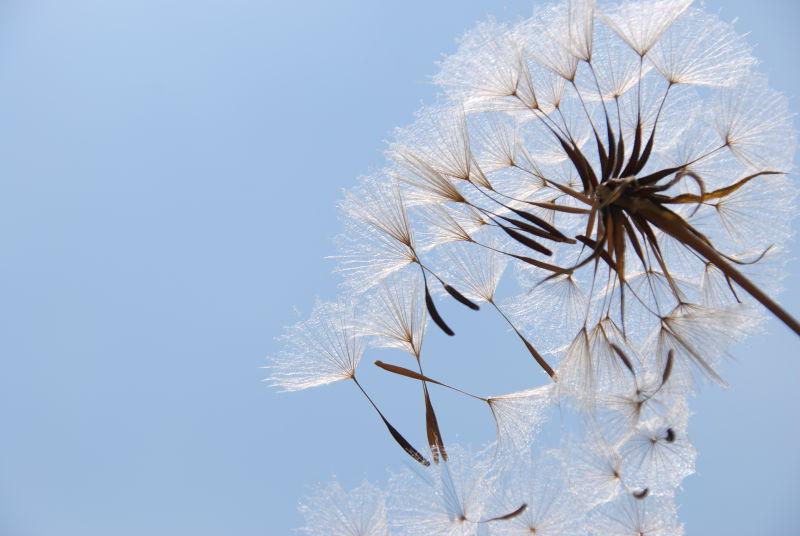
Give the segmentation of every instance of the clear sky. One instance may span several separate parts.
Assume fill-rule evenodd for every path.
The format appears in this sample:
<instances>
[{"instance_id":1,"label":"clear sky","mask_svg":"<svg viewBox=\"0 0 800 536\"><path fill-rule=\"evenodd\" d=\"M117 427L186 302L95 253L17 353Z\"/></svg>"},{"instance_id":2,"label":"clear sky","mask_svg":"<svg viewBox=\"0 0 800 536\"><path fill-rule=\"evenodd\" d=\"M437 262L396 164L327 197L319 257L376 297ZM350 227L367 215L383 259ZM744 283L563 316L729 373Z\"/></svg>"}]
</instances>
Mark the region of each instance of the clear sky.
<instances>
[{"instance_id":1,"label":"clear sky","mask_svg":"<svg viewBox=\"0 0 800 536\"><path fill-rule=\"evenodd\" d=\"M349 486L364 477L380 481L403 457L351 385L336 385L297 394L277 394L262 384L264 357L277 348L273 338L318 296L333 297L337 280L324 257L334 252L331 240L339 225L334 204L356 176L380 166L383 146L393 127L407 124L421 101L434 97L428 80L440 55L454 50L454 39L489 13L503 20L530 12L530 1L502 0L376 2L372 0L281 2L247 0L1 0L0 7L0 524L1 536L138 536L283 535L301 523L294 505L310 485L336 474ZM738 346L723 371L732 388L706 387L695 403L690 433L700 452L697 474L687 479L679 501L688 534L800 535L800 341L772 320L761 334ZM706 5L748 32L773 86L789 95L797 112L800 83L796 52L800 4L789 0L709 0ZM524 355L497 324L498 337L477 341L467 335L447 341L433 332L427 348L430 374L459 363L461 384L485 392L502 386L480 376L480 362ZM408 385L365 369L364 378L400 429L422 445L419 400L407 403ZM474 406L436 391L444 436L478 443L491 435L490 422ZM799 243L781 301L800 316ZM455 326L467 325L456 306L448 313Z\"/></svg>"}]
</instances>

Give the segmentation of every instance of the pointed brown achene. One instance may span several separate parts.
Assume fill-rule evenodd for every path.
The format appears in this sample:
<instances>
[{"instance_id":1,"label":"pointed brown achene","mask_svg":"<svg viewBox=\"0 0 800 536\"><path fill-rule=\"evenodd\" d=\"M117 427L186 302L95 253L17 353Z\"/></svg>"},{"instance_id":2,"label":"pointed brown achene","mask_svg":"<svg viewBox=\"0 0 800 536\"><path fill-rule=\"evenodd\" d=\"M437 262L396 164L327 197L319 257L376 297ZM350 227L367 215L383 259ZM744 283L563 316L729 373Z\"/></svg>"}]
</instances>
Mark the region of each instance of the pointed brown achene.
<instances>
[{"instance_id":1,"label":"pointed brown achene","mask_svg":"<svg viewBox=\"0 0 800 536\"><path fill-rule=\"evenodd\" d=\"M388 420L381 411L373 400L364 389L354 376L351 378L363 395L369 402L376 411L393 438L414 460L425 466L429 466L430 462L412 446Z\"/></svg>"}]
</instances>

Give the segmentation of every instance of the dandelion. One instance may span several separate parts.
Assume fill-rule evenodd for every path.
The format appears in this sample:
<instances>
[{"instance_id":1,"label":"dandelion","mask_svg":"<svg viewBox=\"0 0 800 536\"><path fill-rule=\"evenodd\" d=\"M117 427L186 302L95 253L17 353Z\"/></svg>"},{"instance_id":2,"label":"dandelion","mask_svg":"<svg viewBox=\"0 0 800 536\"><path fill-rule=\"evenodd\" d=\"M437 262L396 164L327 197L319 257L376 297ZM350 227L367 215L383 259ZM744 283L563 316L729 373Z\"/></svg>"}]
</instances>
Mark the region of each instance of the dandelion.
<instances>
[{"instance_id":1,"label":"dandelion","mask_svg":"<svg viewBox=\"0 0 800 536\"><path fill-rule=\"evenodd\" d=\"M273 358L273 384L290 391L352 378L367 341L375 347L399 349L414 358L412 367L374 360L384 371L422 383L428 445L436 465L394 478L388 515L391 530L404 534L530 533L659 536L683 534L670 498L694 469L695 452L686 435L690 395L707 380L725 386L720 369L729 347L752 332L767 311L800 336L800 322L774 299L783 273L797 190L790 177L796 139L786 98L769 88L746 41L732 25L686 0L626 0L616 4L586 0L566 0L537 8L530 18L511 24L488 20L463 36L456 53L444 58L434 79L443 94L390 140L385 169L361 181L341 202L346 231L338 238L344 298L357 318L342 321L313 317L290 332L286 352ZM501 396L478 396L426 375L421 359L428 318L448 337L456 333L436 306L443 294L472 310L489 309L499 315L548 377L532 375L529 383ZM496 425L494 456L488 460L471 458L454 444L445 449L429 392L434 386L457 391L488 406ZM538 442L550 407L561 410L559 442L543 455ZM418 461L426 461L380 414L395 439ZM566 440L566 423L574 417L577 440ZM503 361L493 359L488 371L502 377ZM540 469L553 457L563 471Z\"/></svg>"}]
</instances>

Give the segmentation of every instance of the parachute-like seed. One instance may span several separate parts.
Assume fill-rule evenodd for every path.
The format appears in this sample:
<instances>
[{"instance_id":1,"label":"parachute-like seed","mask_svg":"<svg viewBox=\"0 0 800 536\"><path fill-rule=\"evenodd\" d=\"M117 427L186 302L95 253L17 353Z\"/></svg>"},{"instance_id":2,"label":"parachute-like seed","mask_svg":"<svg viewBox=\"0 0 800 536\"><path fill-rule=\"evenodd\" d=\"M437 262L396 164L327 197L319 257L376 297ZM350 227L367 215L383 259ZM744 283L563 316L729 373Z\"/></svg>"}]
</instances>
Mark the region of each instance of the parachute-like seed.
<instances>
[{"instance_id":1,"label":"parachute-like seed","mask_svg":"<svg viewBox=\"0 0 800 536\"><path fill-rule=\"evenodd\" d=\"M552 385L547 385L537 388L491 397L487 400L495 420L497 431L496 444L497 456L502 462L513 461L529 453L537 432L547 419L547 412L555 402L555 392Z\"/></svg>"},{"instance_id":2,"label":"parachute-like seed","mask_svg":"<svg viewBox=\"0 0 800 536\"><path fill-rule=\"evenodd\" d=\"M795 144L795 132L791 123L791 118L786 97L776 91L769 88L763 76L751 75L734 87L724 89L715 96L709 112L709 119L714 126L722 143L744 164L753 170L760 171L766 170L785 171L791 167Z\"/></svg>"},{"instance_id":3,"label":"parachute-like seed","mask_svg":"<svg viewBox=\"0 0 800 536\"><path fill-rule=\"evenodd\" d=\"M469 242L473 241L472 235L486 222L473 210L460 211L441 205L432 205L420 209L420 216L428 225L421 239L425 245L425 249L429 250L451 242Z\"/></svg>"},{"instance_id":4,"label":"parachute-like seed","mask_svg":"<svg viewBox=\"0 0 800 536\"><path fill-rule=\"evenodd\" d=\"M375 337L377 345L390 348L398 348L419 359L426 327L427 318L424 305L422 301L423 289L419 272L393 274L387 278L375 292L366 297L367 306L360 325L364 334Z\"/></svg>"},{"instance_id":5,"label":"parachute-like seed","mask_svg":"<svg viewBox=\"0 0 800 536\"><path fill-rule=\"evenodd\" d=\"M281 339L283 351L272 357L267 369L271 372L268 380L272 385L287 391L295 391L352 378L365 349L365 340L356 327L355 305L351 302L328 303L317 301L309 318L287 328Z\"/></svg>"},{"instance_id":6,"label":"parachute-like seed","mask_svg":"<svg viewBox=\"0 0 800 536\"><path fill-rule=\"evenodd\" d=\"M586 436L567 444L562 454L566 469L569 489L571 493L577 497L590 508L612 501L622 493L625 489L622 479L622 463L620 455L613 446L609 445L597 428L589 426L586 431Z\"/></svg>"},{"instance_id":7,"label":"parachute-like seed","mask_svg":"<svg viewBox=\"0 0 800 536\"><path fill-rule=\"evenodd\" d=\"M674 419L670 416L654 419L641 423L636 430L619 448L620 455L622 459L623 475L627 485L635 487L647 487L651 493L671 495L683 479L694 472L695 450L689 441L681 422L686 416L681 414Z\"/></svg>"},{"instance_id":8,"label":"parachute-like seed","mask_svg":"<svg viewBox=\"0 0 800 536\"><path fill-rule=\"evenodd\" d=\"M674 354L675 360L672 376L678 376L685 380L705 377L723 385L725 381L720 377L715 368L718 360L732 343L744 337L753 327L756 319L745 309L734 306L723 309L713 309L691 304L681 304L662 319L661 324L654 332L647 345L650 355L654 356L658 367L663 367L671 350Z\"/></svg>"},{"instance_id":9,"label":"parachute-like seed","mask_svg":"<svg viewBox=\"0 0 800 536\"><path fill-rule=\"evenodd\" d=\"M642 1L626 1L601 11L601 20L616 32L618 36L638 54L643 56L648 53L662 35L691 4L693 0L646 0Z\"/></svg>"},{"instance_id":10,"label":"parachute-like seed","mask_svg":"<svg viewBox=\"0 0 800 536\"><path fill-rule=\"evenodd\" d=\"M398 163L405 163L410 153L418 159L438 173L455 179L473 182L485 188L491 189L491 185L476 162L471 149L466 117L464 111L459 107L435 107L426 109L419 113L413 126L406 129L400 129L396 134L397 140L390 150L398 156Z\"/></svg>"},{"instance_id":11,"label":"parachute-like seed","mask_svg":"<svg viewBox=\"0 0 800 536\"><path fill-rule=\"evenodd\" d=\"M485 514L488 459L463 448L452 448L450 454L449 461L425 468L405 469L391 477L389 485L390 522L392 531L410 536L429 536L435 534L454 536L478 536L483 529L479 523Z\"/></svg>"},{"instance_id":12,"label":"parachute-like seed","mask_svg":"<svg viewBox=\"0 0 800 536\"><path fill-rule=\"evenodd\" d=\"M434 81L467 101L471 108L478 109L483 107L492 108L502 103L513 108L514 99L506 99L514 94L518 86L521 55L521 48L507 25L492 20L480 23L460 40L460 53L448 57L441 63L439 73L434 77Z\"/></svg>"},{"instance_id":13,"label":"parachute-like seed","mask_svg":"<svg viewBox=\"0 0 800 536\"><path fill-rule=\"evenodd\" d=\"M549 536L583 536L587 533L584 517L588 509L581 499L571 494L567 486L564 462L551 453L546 453L540 457L525 460L522 470L508 470L496 485L496 490L489 503L489 507L498 510L508 510L521 499L527 504L527 510L508 523L498 524L494 529L497 534L509 536L530 536L531 534Z\"/></svg>"},{"instance_id":14,"label":"parachute-like seed","mask_svg":"<svg viewBox=\"0 0 800 536\"><path fill-rule=\"evenodd\" d=\"M472 119L472 127L475 132L474 139L477 146L477 159L482 169L488 173L512 167L519 161L518 151L519 139L519 125L510 117L504 114L488 113L490 114L477 114L475 119Z\"/></svg>"},{"instance_id":15,"label":"parachute-like seed","mask_svg":"<svg viewBox=\"0 0 800 536\"><path fill-rule=\"evenodd\" d=\"M671 499L666 497L655 497L647 496L641 499L630 494L626 494L596 510L591 517L591 525L597 534L612 536L683 536L683 527L677 519L677 510Z\"/></svg>"},{"instance_id":16,"label":"parachute-like seed","mask_svg":"<svg viewBox=\"0 0 800 536\"><path fill-rule=\"evenodd\" d=\"M330 483L318 487L300 503L299 510L305 519L305 525L298 530L303 534L314 536L389 536L385 491L366 481L348 492L344 490L338 481L334 480Z\"/></svg>"},{"instance_id":17,"label":"parachute-like seed","mask_svg":"<svg viewBox=\"0 0 800 536\"><path fill-rule=\"evenodd\" d=\"M391 274L416 261L415 243L403 195L397 185L391 181L382 182L375 176L363 180L360 188L348 193L341 205L347 229L337 240L340 252L337 258L339 265L337 269L345 278L345 285L347 289L356 293L368 290Z\"/></svg>"},{"instance_id":18,"label":"parachute-like seed","mask_svg":"<svg viewBox=\"0 0 800 536\"><path fill-rule=\"evenodd\" d=\"M507 263L506 258L498 252L475 247L471 243L448 249L445 262L448 272L448 280L453 282L456 286L466 293L467 297L490 303L494 301L496 290Z\"/></svg>"},{"instance_id":19,"label":"parachute-like seed","mask_svg":"<svg viewBox=\"0 0 800 536\"><path fill-rule=\"evenodd\" d=\"M706 86L733 86L739 83L741 76L746 75L755 62L742 36L736 33L730 25L721 21L717 18L698 9L690 9L682 16L684 20L667 30L651 51L648 57L663 76L672 84L688 84Z\"/></svg>"}]
</instances>

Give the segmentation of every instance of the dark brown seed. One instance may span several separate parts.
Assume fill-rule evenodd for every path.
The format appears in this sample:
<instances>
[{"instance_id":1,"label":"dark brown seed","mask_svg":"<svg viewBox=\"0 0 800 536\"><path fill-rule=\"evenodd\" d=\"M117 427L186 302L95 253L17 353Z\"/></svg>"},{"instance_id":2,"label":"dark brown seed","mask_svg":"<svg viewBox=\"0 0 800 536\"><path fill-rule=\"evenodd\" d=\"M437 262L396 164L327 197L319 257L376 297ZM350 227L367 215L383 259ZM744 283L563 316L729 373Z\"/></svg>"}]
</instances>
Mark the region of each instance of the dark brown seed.
<instances>
[{"instance_id":1,"label":"dark brown seed","mask_svg":"<svg viewBox=\"0 0 800 536\"><path fill-rule=\"evenodd\" d=\"M552 251L537 242L514 230L503 225L499 226L511 237L518 242L528 247L545 255L550 256L552 255Z\"/></svg>"},{"instance_id":2,"label":"dark brown seed","mask_svg":"<svg viewBox=\"0 0 800 536\"><path fill-rule=\"evenodd\" d=\"M632 174L638 174L644 167L649 159L653 147L655 132L655 128L651 133L649 139L641 156L635 166Z\"/></svg>"},{"instance_id":3,"label":"dark brown seed","mask_svg":"<svg viewBox=\"0 0 800 536\"><path fill-rule=\"evenodd\" d=\"M617 355L622 361L625 366L635 378L634 368L631 361L625 353L620 347L613 343L610 344L612 348Z\"/></svg>"},{"instance_id":4,"label":"dark brown seed","mask_svg":"<svg viewBox=\"0 0 800 536\"><path fill-rule=\"evenodd\" d=\"M646 498L649 494L649 488L644 488L644 489L637 491L636 491L632 493L633 497L639 500L642 500Z\"/></svg>"},{"instance_id":5,"label":"dark brown seed","mask_svg":"<svg viewBox=\"0 0 800 536\"><path fill-rule=\"evenodd\" d=\"M502 216L500 218L509 223L510 223L520 230L521 230L538 237L555 240L550 234L542 230L537 228L530 224L519 219Z\"/></svg>"},{"instance_id":6,"label":"dark brown seed","mask_svg":"<svg viewBox=\"0 0 800 536\"><path fill-rule=\"evenodd\" d=\"M625 283L625 239L624 226L619 222L620 218L624 218L620 211L616 210L611 210L613 226L610 235L613 240L613 246L614 256L616 260L616 272L620 283ZM620 291L624 289L622 285Z\"/></svg>"},{"instance_id":7,"label":"dark brown seed","mask_svg":"<svg viewBox=\"0 0 800 536\"><path fill-rule=\"evenodd\" d=\"M498 521L502 521L512 519L518 516L524 512L527 508L527 504L523 503L520 507L509 513L499 516L480 521L481 523L485 523Z\"/></svg>"},{"instance_id":8,"label":"dark brown seed","mask_svg":"<svg viewBox=\"0 0 800 536\"><path fill-rule=\"evenodd\" d=\"M423 389L426 412L426 433L433 457L434 463L438 463L440 456L446 462L448 458L439 427L438 422L430 398L426 384L423 382Z\"/></svg>"},{"instance_id":9,"label":"dark brown seed","mask_svg":"<svg viewBox=\"0 0 800 536\"><path fill-rule=\"evenodd\" d=\"M537 267L554 272L561 272L562 270L560 267L547 263L542 262L529 257L513 254L509 254L513 257L517 259Z\"/></svg>"},{"instance_id":10,"label":"dark brown seed","mask_svg":"<svg viewBox=\"0 0 800 536\"><path fill-rule=\"evenodd\" d=\"M637 184L644 186L652 185L665 178L681 170L683 166L677 166L670 168L666 168L637 179Z\"/></svg>"},{"instance_id":11,"label":"dark brown seed","mask_svg":"<svg viewBox=\"0 0 800 536\"><path fill-rule=\"evenodd\" d=\"M434 379L412 370L392 364L385 363L377 359L373 364L384 370L416 380L432 383L440 385L444 385Z\"/></svg>"},{"instance_id":12,"label":"dark brown seed","mask_svg":"<svg viewBox=\"0 0 800 536\"><path fill-rule=\"evenodd\" d=\"M569 206L570 205L563 205L552 202L526 201L529 204L544 209L573 214L589 214L590 210L585 208Z\"/></svg>"},{"instance_id":13,"label":"dark brown seed","mask_svg":"<svg viewBox=\"0 0 800 536\"><path fill-rule=\"evenodd\" d=\"M595 173L579 149L574 144L571 146L565 141L559 137L559 142L575 168L579 175L585 192L590 192L594 190L598 183Z\"/></svg>"},{"instance_id":14,"label":"dark brown seed","mask_svg":"<svg viewBox=\"0 0 800 536\"><path fill-rule=\"evenodd\" d=\"M676 438L676 434L674 430L672 428L668 428L666 432L665 441L669 443L673 443L674 442Z\"/></svg>"},{"instance_id":15,"label":"dark brown seed","mask_svg":"<svg viewBox=\"0 0 800 536\"><path fill-rule=\"evenodd\" d=\"M623 214L620 218L625 229L627 235L638 257L641 262L643 267L647 267L647 262L645 261L644 254L637 236L627 216Z\"/></svg>"},{"instance_id":16,"label":"dark brown seed","mask_svg":"<svg viewBox=\"0 0 800 536\"><path fill-rule=\"evenodd\" d=\"M661 387L669 380L672 370L674 361L674 350L670 349L668 353L667 359L664 370L662 376Z\"/></svg>"},{"instance_id":17,"label":"dark brown seed","mask_svg":"<svg viewBox=\"0 0 800 536\"><path fill-rule=\"evenodd\" d=\"M603 181L608 180L616 167L617 152L615 136L607 115L606 116L607 135L608 145L608 156L609 160L606 168L603 173Z\"/></svg>"},{"instance_id":18,"label":"dark brown seed","mask_svg":"<svg viewBox=\"0 0 800 536\"><path fill-rule=\"evenodd\" d=\"M429 466L430 462L415 449L391 424L386 418L372 399L363 388L356 378L352 375L352 379L362 394L367 399L379 416L397 443L413 458L424 466Z\"/></svg>"},{"instance_id":19,"label":"dark brown seed","mask_svg":"<svg viewBox=\"0 0 800 536\"><path fill-rule=\"evenodd\" d=\"M425 299L427 311L436 325L445 333L450 336L454 336L454 331L446 324L436 308L427 286L425 287Z\"/></svg>"},{"instance_id":20,"label":"dark brown seed","mask_svg":"<svg viewBox=\"0 0 800 536\"><path fill-rule=\"evenodd\" d=\"M392 436L395 440L413 459L425 466L430 466L430 462L411 445L389 422L383 415L380 415L381 418Z\"/></svg>"},{"instance_id":21,"label":"dark brown seed","mask_svg":"<svg viewBox=\"0 0 800 536\"><path fill-rule=\"evenodd\" d=\"M434 379L423 374L397 365L388 364L378 360L374 362L376 366L390 372L413 379L441 386L455 391L465 395L482 401L487 402L487 399L472 394L457 388Z\"/></svg>"},{"instance_id":22,"label":"dark brown seed","mask_svg":"<svg viewBox=\"0 0 800 536\"><path fill-rule=\"evenodd\" d=\"M476 304L464 296L454 288L448 284L444 284L445 290L455 299L464 305L474 310L478 310L481 308Z\"/></svg>"},{"instance_id":23,"label":"dark brown seed","mask_svg":"<svg viewBox=\"0 0 800 536\"><path fill-rule=\"evenodd\" d=\"M641 149L642 127L641 120L637 118L637 125L634 138L634 142L629 160L625 168L621 173L622 177L630 176L635 165L639 157L639 153Z\"/></svg>"},{"instance_id":24,"label":"dark brown seed","mask_svg":"<svg viewBox=\"0 0 800 536\"><path fill-rule=\"evenodd\" d=\"M608 174L609 162L608 155L604 146L601 141L599 136L595 130L594 136L596 140L597 150L598 156L600 161L601 169L601 176L605 178Z\"/></svg>"},{"instance_id":25,"label":"dark brown seed","mask_svg":"<svg viewBox=\"0 0 800 536\"><path fill-rule=\"evenodd\" d=\"M540 227L549 233L560 238L566 238L558 229L545 220L535 215L525 211L509 207L515 214Z\"/></svg>"},{"instance_id":26,"label":"dark brown seed","mask_svg":"<svg viewBox=\"0 0 800 536\"><path fill-rule=\"evenodd\" d=\"M593 187L590 181L586 167L576 156L574 152L564 139L558 136L559 141L563 149L571 161L579 175L583 187L584 193L592 191Z\"/></svg>"},{"instance_id":27,"label":"dark brown seed","mask_svg":"<svg viewBox=\"0 0 800 536\"><path fill-rule=\"evenodd\" d=\"M617 155L615 161L615 165L613 170L610 177L619 177L622 166L624 164L624 160L625 148L624 140L621 135L617 149Z\"/></svg>"},{"instance_id":28,"label":"dark brown seed","mask_svg":"<svg viewBox=\"0 0 800 536\"><path fill-rule=\"evenodd\" d=\"M545 371L551 378L555 378L555 372L552 368L530 342L523 336L518 332L517 332L519 336L525 345L529 352L535 360Z\"/></svg>"}]
</instances>

